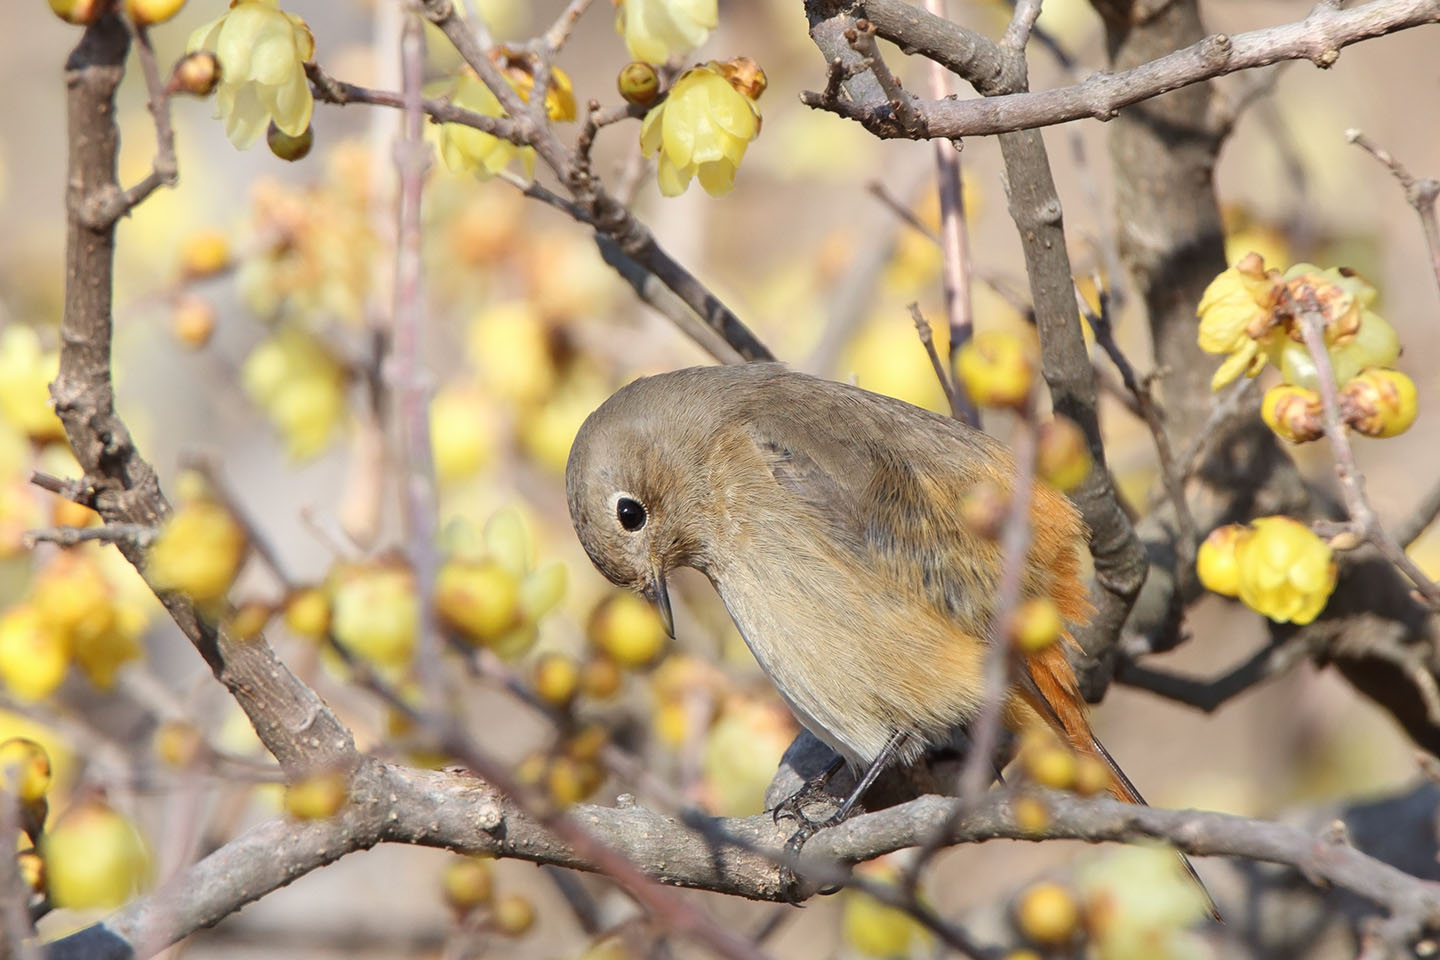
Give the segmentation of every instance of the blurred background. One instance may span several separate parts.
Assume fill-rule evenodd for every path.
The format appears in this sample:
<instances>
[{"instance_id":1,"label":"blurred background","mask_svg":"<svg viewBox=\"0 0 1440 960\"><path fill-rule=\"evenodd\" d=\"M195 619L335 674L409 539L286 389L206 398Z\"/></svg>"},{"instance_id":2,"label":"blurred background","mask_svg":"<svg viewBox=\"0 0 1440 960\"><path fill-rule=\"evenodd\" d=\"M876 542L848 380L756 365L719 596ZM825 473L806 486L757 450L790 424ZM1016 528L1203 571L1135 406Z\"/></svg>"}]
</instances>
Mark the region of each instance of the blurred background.
<instances>
[{"instance_id":1,"label":"blurred background","mask_svg":"<svg viewBox=\"0 0 1440 960\"><path fill-rule=\"evenodd\" d=\"M395 435L373 416L372 331L389 323L392 267L395 111L316 104L313 153L296 164L230 146L209 102L178 98L174 106L181 183L152 197L120 225L115 308L119 408L171 494L185 456L210 457L297 581L323 584L335 565L402 549ZM436 393L432 414L444 549L521 540L526 570L564 564L564 598L500 651L523 677L543 654L563 654L584 676L577 708L693 802L725 815L752 814L795 729L702 577L681 575L673 586L679 640L654 652L645 611L624 605L577 548L564 504L563 469L571 438L586 414L634 376L709 361L672 323L650 311L602 261L587 230L506 183L453 174L437 163L425 188L425 358ZM626 122L600 132L595 170L611 185L634 185L634 208L667 248L792 365L941 410L944 402L905 306L915 300L943 333L939 248L875 195L879 190L932 226L937 218L931 145L873 140L860 127L800 105L798 93L826 82L799 0L721 0L719 27L693 59L752 56L768 73L763 125L728 196L663 198L637 155L638 125ZM1230 259L1258 249L1272 265L1353 266L1373 282L1405 348L1399 366L1419 383L1421 415L1406 437L1357 450L1382 520L1403 516L1436 473L1436 290L1418 223L1393 178L1342 136L1358 126L1421 175L1440 172L1434 32L1416 30L1347 48L1329 71L1302 62L1218 81L1233 100L1266 84L1224 148L1217 184L1231 224ZM265 760L239 711L109 547L83 555L141 657L77 673L38 703L1 696L0 736L33 735L52 750L64 796L98 787L141 826L161 877L276 808L277 789L192 771L174 738L193 735L229 757ZM26 481L32 469L73 477L69 453L17 414L49 376L63 294L64 60L79 33L34 1L11 5L0 51L0 415L0 607L21 603L80 562L20 546L21 531L68 519ZM1116 685L1096 712L1097 732L1152 802L1269 817L1400 791L1417 777L1416 749L1388 716L1335 676L1308 663L1207 715ZM174 951L196 957L458 956L441 881L453 854L393 846L354 856L299 880ZM971 139L962 152L979 328L1021 324L1026 282L994 141ZM1076 844L993 843L943 854L925 888L938 911L962 919L1045 872L1112 855ZM1086 122L1045 130L1078 273L1104 272L1112 193L1103 124ZM316 35L316 61L341 80L397 89L397 4L290 0ZM694 895L738 931L780 919L767 945L779 957L855 956L865 945L842 920L855 909L849 893L794 910ZM552 728L492 682L477 681L463 708L480 743L554 791ZM537 917L524 937L487 939L488 956L577 957L588 940L547 871L504 861L493 866L496 891L526 897ZM394 721L312 642L277 624L268 636L295 670L317 687L370 750L404 755ZM1240 605L1211 596L1186 621L1192 640L1156 664L1203 677L1221 673L1264 642L1265 623ZM579 100L616 104L615 73L629 59L603 0L584 16L559 60ZM1074 77L1032 44L1032 88L1059 86L1103 67L1103 29L1083 0L1047 0L1041 23L1081 64ZM1109 399L1103 409L1110 461L1128 498L1143 505L1157 472L1144 426ZM148 173L155 137L134 63L121 96L122 182ZM1310 3L1213 0L1202 5L1209 30L1234 33L1304 18ZM525 39L546 28L563 3L482 0L496 38ZM180 16L152 31L162 66L180 56L190 31L225 12L221 0L191 0ZM949 0L953 18L996 36L1009 16L1006 4ZM1118 333L1139 369L1150 368L1143 319L1122 305ZM276 580L253 560L232 596L277 601ZM609 925L633 909L604 882L583 879ZM611 777L574 788L600 804L637 787ZM886 50L909 89L925 88L924 65ZM459 62L433 34L428 70L440 79ZM1223 863L1199 864L1223 905L1232 877ZM1440 576L1440 536L1413 548L1428 573ZM59 910L41 924L51 934L87 922L88 914ZM1328 473L1324 444L1298 450L1312 477ZM1341 940L1309 956L1344 956Z\"/></svg>"}]
</instances>

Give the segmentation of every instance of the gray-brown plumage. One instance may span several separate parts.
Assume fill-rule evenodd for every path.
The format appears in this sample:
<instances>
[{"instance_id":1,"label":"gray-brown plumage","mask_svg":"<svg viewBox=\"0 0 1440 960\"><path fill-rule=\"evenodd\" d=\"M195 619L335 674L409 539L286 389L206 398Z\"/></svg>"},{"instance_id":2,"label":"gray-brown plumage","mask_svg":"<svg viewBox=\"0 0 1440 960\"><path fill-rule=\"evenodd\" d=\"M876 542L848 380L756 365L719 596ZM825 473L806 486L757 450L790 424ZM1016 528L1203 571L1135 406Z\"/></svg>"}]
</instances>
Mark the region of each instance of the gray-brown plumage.
<instances>
[{"instance_id":1,"label":"gray-brown plumage","mask_svg":"<svg viewBox=\"0 0 1440 960\"><path fill-rule=\"evenodd\" d=\"M646 593L669 619L665 575L679 566L695 567L710 579L754 655L802 724L857 768L878 760L901 733L900 758L908 761L975 717L983 698L983 664L1002 561L998 545L976 534L960 517L960 502L981 482L1009 490L1015 469L1008 449L991 438L954 420L861 389L788 371L776 363L686 369L638 380L619 390L588 418L576 436L567 467L568 506L579 538L595 565L612 582ZM1095 738L1071 668L1059 644L1023 659L1004 716L1012 730L1046 723L1078 749L1111 764L1118 798L1143 802ZM1024 597L1049 596L1071 624L1084 622L1090 611L1078 565L1085 532L1073 504L1053 490L1038 484L1031 499L1032 541L1021 584Z\"/></svg>"}]
</instances>

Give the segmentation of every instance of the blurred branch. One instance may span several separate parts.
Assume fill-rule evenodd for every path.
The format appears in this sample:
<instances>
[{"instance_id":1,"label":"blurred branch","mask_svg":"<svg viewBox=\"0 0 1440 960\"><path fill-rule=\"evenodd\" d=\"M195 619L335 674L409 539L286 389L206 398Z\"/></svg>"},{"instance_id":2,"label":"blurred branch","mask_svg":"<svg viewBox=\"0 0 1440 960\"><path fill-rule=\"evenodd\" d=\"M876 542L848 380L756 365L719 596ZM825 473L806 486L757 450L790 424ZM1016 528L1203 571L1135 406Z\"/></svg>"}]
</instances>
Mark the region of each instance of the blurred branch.
<instances>
[{"instance_id":1,"label":"blurred branch","mask_svg":"<svg viewBox=\"0 0 1440 960\"><path fill-rule=\"evenodd\" d=\"M1120 683L1150 692L1163 698L1194 707L1208 713L1214 711L1234 697L1260 683L1284 673L1311 654L1311 647L1304 634L1293 633L1283 639L1276 639L1233 668L1210 680L1201 680L1132 662L1123 662L1117 670L1116 678Z\"/></svg>"},{"instance_id":2,"label":"blurred branch","mask_svg":"<svg viewBox=\"0 0 1440 960\"><path fill-rule=\"evenodd\" d=\"M1308 59L1323 69L1337 62L1340 49L1351 44L1440 20L1440 0L1376 0L1347 10L1330 3L1318 3L1305 20L1235 35L1214 34L1190 46L1119 73L1098 73L1081 83L1042 92L999 91L995 96L980 85L1002 71L993 71L998 51L975 52L988 40L928 14L921 16L904 0L867 0L851 4L822 0L820 4L837 10L842 7L874 24L880 36L941 64L976 84L985 98L957 101L917 101L912 104L928 136L950 139L1031 129L1086 118L1112 120L1121 109L1176 89L1234 72L1288 60ZM803 103L858 121L879 138L911 138L914 134L890 112L873 103L850 102L809 91L801 93Z\"/></svg>"},{"instance_id":3,"label":"blurred branch","mask_svg":"<svg viewBox=\"0 0 1440 960\"><path fill-rule=\"evenodd\" d=\"M28 531L25 535L26 545L32 547L39 542L51 542L66 548L92 541L117 543L122 542L131 543L143 549L149 546L157 534L156 528L136 524L114 523L97 527L61 527Z\"/></svg>"}]
</instances>

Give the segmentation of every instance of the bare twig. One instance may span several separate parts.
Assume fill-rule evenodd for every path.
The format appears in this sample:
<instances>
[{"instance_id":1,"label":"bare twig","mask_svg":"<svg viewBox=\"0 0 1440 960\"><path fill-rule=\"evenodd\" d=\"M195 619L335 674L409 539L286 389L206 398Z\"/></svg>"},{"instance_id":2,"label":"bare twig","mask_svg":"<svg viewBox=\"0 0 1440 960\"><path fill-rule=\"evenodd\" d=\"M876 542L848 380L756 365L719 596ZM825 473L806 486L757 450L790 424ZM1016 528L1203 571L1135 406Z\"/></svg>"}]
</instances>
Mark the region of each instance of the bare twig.
<instances>
[{"instance_id":1,"label":"bare twig","mask_svg":"<svg viewBox=\"0 0 1440 960\"><path fill-rule=\"evenodd\" d=\"M1077 306L1090 324L1097 341L1113 363L1152 437L1159 463L1163 487L1175 513L1177 526L1176 547L1176 573L1183 585L1194 575L1194 564L1198 541L1198 531L1186 497L1184 477L1174 458L1163 414L1154 396L1154 372L1139 380L1132 366L1115 339L1111 316L1109 293L1097 275L1094 279L1099 305L1098 311L1092 308L1077 286L1075 292Z\"/></svg>"},{"instance_id":2,"label":"bare twig","mask_svg":"<svg viewBox=\"0 0 1440 960\"><path fill-rule=\"evenodd\" d=\"M968 232L963 197L959 142L937 140L934 145L938 194L940 209L940 237L943 256L943 295L949 327L949 358L953 368L956 355L973 333L973 319ZM978 412L962 392L950 390L952 413L957 419L975 426L980 424ZM933 61L929 65L931 96L938 101L950 94L947 70ZM926 10L938 16L944 17L944 0L926 0Z\"/></svg>"},{"instance_id":3,"label":"bare twig","mask_svg":"<svg viewBox=\"0 0 1440 960\"><path fill-rule=\"evenodd\" d=\"M136 524L118 523L91 527L62 527L27 531L25 538L26 546L32 547L39 542L50 542L65 547L71 547L84 542L127 542L144 549L152 543L158 531L152 527Z\"/></svg>"},{"instance_id":4,"label":"bare twig","mask_svg":"<svg viewBox=\"0 0 1440 960\"><path fill-rule=\"evenodd\" d=\"M1409 578L1432 609L1440 607L1440 589L1419 567L1381 524L1365 493L1363 476L1356 463L1346 429L1341 419L1338 390L1324 337L1325 318L1312 290L1303 289L1294 303L1294 315L1316 369L1317 387L1321 397L1325 430L1336 462L1336 473L1349 517L1359 527L1359 532L1373 543L1387 559Z\"/></svg>"},{"instance_id":5,"label":"bare twig","mask_svg":"<svg viewBox=\"0 0 1440 960\"><path fill-rule=\"evenodd\" d=\"M424 181L431 162L431 148L423 139L424 117L421 92L425 62L423 23L415 13L406 14L399 47L404 105L402 130L392 149L398 182L396 191L393 311L388 370L393 381L403 454L400 480L408 550L420 605L420 627L416 655L418 674L430 703L448 703L438 632L433 627L433 592L439 563L436 551L436 492L429 423L430 388L422 357L422 339L425 321L422 263L423 234L421 212ZM544 110L543 86L532 96Z\"/></svg>"},{"instance_id":6,"label":"bare twig","mask_svg":"<svg viewBox=\"0 0 1440 960\"><path fill-rule=\"evenodd\" d=\"M1234 697L1260 683L1284 673L1309 656L1310 646L1296 640L1297 634L1292 634L1282 640L1274 640L1231 669L1209 680L1200 680L1130 661L1124 662L1117 670L1116 679L1123 684L1148 691L1164 698L1211 713Z\"/></svg>"},{"instance_id":7,"label":"bare twig","mask_svg":"<svg viewBox=\"0 0 1440 960\"><path fill-rule=\"evenodd\" d=\"M865 20L860 18L844 35L851 48L863 58L862 62L869 68L887 99L887 103L895 122L917 139L926 136L923 121L913 108L915 98L905 90L886 64L875 40L875 28Z\"/></svg>"},{"instance_id":8,"label":"bare twig","mask_svg":"<svg viewBox=\"0 0 1440 960\"><path fill-rule=\"evenodd\" d=\"M1322 2L1302 21L1229 36L1220 33L1158 59L1118 73L1099 73L1075 85L1039 92L1014 92L961 101L922 101L914 104L930 136L950 139L1031 129L1083 118L1112 119L1122 108L1185 86L1238 71L1289 60L1308 59L1324 69L1334 64L1344 46L1440 20L1440 0L1374 0L1346 10ZM915 15L913 7L902 0L867 0L855 11L875 25L881 37L894 40L908 36L915 52L936 60L975 83L985 83L994 63L987 57L974 57L976 37L950 23L940 27ZM801 101L861 122L877 136L911 138L913 134L875 106L825 100L819 94L804 92Z\"/></svg>"},{"instance_id":9,"label":"bare twig","mask_svg":"<svg viewBox=\"0 0 1440 960\"><path fill-rule=\"evenodd\" d=\"M964 408L961 406L959 385L953 382L939 356L934 344L931 325L920 310L917 302L912 302L908 306L922 345L926 352L939 383L946 396L953 417L965 422Z\"/></svg>"},{"instance_id":10,"label":"bare twig","mask_svg":"<svg viewBox=\"0 0 1440 960\"><path fill-rule=\"evenodd\" d=\"M576 23L589 7L593 0L571 0L543 35L543 46L547 56L552 56L565 45Z\"/></svg>"},{"instance_id":11,"label":"bare twig","mask_svg":"<svg viewBox=\"0 0 1440 960\"><path fill-rule=\"evenodd\" d=\"M1411 175L1407 168L1360 130L1352 128L1344 132L1347 141L1360 147L1388 168L1403 188L1407 201L1415 210L1419 218L1431 259L1432 269L1436 282L1440 286L1440 223L1437 223L1436 200L1440 193L1440 181L1427 177L1417 178Z\"/></svg>"}]
</instances>

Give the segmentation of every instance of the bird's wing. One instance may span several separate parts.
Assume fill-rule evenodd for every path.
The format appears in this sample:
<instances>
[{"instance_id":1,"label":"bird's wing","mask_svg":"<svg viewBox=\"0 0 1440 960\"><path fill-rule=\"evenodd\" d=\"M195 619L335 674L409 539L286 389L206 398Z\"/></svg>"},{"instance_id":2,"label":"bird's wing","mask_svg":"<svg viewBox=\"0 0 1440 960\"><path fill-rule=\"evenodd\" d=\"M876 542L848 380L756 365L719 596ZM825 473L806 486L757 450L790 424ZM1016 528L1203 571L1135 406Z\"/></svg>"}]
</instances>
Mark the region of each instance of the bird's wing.
<instances>
[{"instance_id":1,"label":"bird's wing","mask_svg":"<svg viewBox=\"0 0 1440 960\"><path fill-rule=\"evenodd\" d=\"M845 546L862 569L886 576L886 583L907 584L936 609L970 627L988 625L1001 564L1000 548L968 528L961 514L962 500L984 481L1008 491L1015 469L1009 451L995 440L952 419L840 384L806 380L806 401L752 406L748 426L753 443L779 485L828 529L834 541ZM1032 498L1032 545L1024 594L1052 596L1071 623L1085 620L1089 604L1079 574L1077 546L1083 541L1083 527L1070 501L1049 488L1038 485Z\"/></svg>"}]
</instances>

